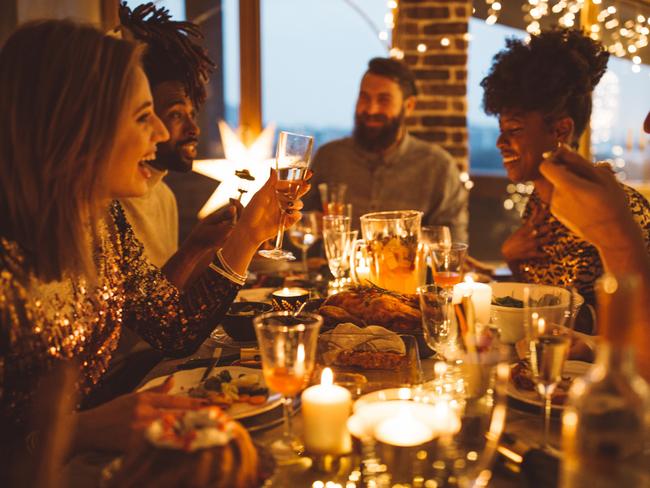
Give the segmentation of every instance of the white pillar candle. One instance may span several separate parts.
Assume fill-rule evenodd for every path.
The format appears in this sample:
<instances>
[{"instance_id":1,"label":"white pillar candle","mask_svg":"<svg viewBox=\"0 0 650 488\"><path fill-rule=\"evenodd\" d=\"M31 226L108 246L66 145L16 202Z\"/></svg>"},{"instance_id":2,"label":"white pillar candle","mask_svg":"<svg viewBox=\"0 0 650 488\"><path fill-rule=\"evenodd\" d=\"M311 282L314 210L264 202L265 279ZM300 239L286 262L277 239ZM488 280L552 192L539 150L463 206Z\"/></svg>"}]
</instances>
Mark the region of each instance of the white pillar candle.
<instances>
[{"instance_id":1,"label":"white pillar candle","mask_svg":"<svg viewBox=\"0 0 650 488\"><path fill-rule=\"evenodd\" d=\"M420 445L430 441L435 437L434 429L411 414L408 408L402 408L398 415L387 418L379 423L375 429L374 436L377 440L386 444L403 447L407 447Z\"/></svg>"},{"instance_id":2,"label":"white pillar candle","mask_svg":"<svg viewBox=\"0 0 650 488\"><path fill-rule=\"evenodd\" d=\"M471 295L471 299L475 309L476 317L477 321L484 325L488 324L490 320L490 312L492 293L491 287L487 284L475 282L470 277L466 277L465 281L454 286L453 295L453 303L460 303L463 296Z\"/></svg>"},{"instance_id":3,"label":"white pillar candle","mask_svg":"<svg viewBox=\"0 0 650 488\"><path fill-rule=\"evenodd\" d=\"M347 426L347 421L351 407L351 396L348 390L333 383L333 375L330 368L325 368L321 376L321 384L309 387L302 393L302 404L304 443L307 452L317 454L331 454L335 455L348 453L351 449L351 441Z\"/></svg>"}]
</instances>

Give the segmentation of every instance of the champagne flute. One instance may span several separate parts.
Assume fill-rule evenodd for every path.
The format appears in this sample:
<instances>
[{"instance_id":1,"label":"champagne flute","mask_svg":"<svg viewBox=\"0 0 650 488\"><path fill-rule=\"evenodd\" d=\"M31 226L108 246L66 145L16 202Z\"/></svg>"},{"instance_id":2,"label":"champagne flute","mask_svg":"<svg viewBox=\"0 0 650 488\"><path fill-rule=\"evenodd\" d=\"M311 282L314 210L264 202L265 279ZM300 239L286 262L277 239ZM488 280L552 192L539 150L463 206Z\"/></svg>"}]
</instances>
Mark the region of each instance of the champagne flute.
<instances>
[{"instance_id":1,"label":"champagne flute","mask_svg":"<svg viewBox=\"0 0 650 488\"><path fill-rule=\"evenodd\" d=\"M330 270L335 278L335 282L331 285L335 289L343 288L345 272L349 269L350 263L350 257L354 243L357 239L358 231L354 231L333 229L323 231L323 240L328 263Z\"/></svg>"},{"instance_id":2,"label":"champagne flute","mask_svg":"<svg viewBox=\"0 0 650 488\"><path fill-rule=\"evenodd\" d=\"M278 462L290 462L303 452L302 442L292 432L293 399L308 385L315 364L317 340L319 330L322 324L322 319L319 315L307 313L296 314L292 311L282 311L263 314L253 319L262 359L263 374L268 387L282 395L284 426L282 438L271 444L271 451Z\"/></svg>"},{"instance_id":3,"label":"champagne flute","mask_svg":"<svg viewBox=\"0 0 650 488\"><path fill-rule=\"evenodd\" d=\"M300 219L289 232L289 237L293 245L301 249L303 266L305 273L308 273L307 254L308 249L321 237L321 229L322 213L317 211L304 211Z\"/></svg>"},{"instance_id":4,"label":"champagne flute","mask_svg":"<svg viewBox=\"0 0 650 488\"><path fill-rule=\"evenodd\" d=\"M278 180L276 188L277 195L284 195L292 199L296 198L308 170L313 144L313 137L282 131L279 136L276 154L276 169L278 173ZM276 260L295 260L295 256L290 252L282 249L283 236L285 225L286 213L282 211L274 250L262 250L258 253L264 257Z\"/></svg>"},{"instance_id":5,"label":"champagne flute","mask_svg":"<svg viewBox=\"0 0 650 488\"><path fill-rule=\"evenodd\" d=\"M543 448L549 448L550 421L552 402L552 396L562 378L563 366L570 350L573 321L575 315L574 306L575 300L573 290L562 290L569 293L560 293L556 295L559 305L555 306L539 306L540 293L534 293L527 286L524 290L524 315L525 325L529 346L529 361L536 388L543 401L544 430L543 439Z\"/></svg>"}]
</instances>

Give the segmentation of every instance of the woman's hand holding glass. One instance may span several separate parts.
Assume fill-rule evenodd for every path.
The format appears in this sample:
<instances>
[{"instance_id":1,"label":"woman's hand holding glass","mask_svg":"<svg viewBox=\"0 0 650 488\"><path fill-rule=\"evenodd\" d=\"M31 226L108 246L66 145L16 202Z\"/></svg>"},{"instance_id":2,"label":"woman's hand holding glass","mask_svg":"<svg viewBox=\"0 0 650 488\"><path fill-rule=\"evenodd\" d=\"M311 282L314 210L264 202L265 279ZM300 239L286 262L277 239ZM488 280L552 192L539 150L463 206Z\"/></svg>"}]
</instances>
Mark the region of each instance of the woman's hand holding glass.
<instances>
[{"instance_id":1,"label":"woman's hand holding glass","mask_svg":"<svg viewBox=\"0 0 650 488\"><path fill-rule=\"evenodd\" d=\"M313 145L313 137L281 131L278 141L275 164L276 164L277 180L275 187L276 194L281 207L284 199L291 201L297 198L301 191L307 176ZM261 256L276 260L295 260L295 256L291 252L282 250L283 235L287 225L287 217L292 211L281 211L274 249L258 251Z\"/></svg>"}]
</instances>

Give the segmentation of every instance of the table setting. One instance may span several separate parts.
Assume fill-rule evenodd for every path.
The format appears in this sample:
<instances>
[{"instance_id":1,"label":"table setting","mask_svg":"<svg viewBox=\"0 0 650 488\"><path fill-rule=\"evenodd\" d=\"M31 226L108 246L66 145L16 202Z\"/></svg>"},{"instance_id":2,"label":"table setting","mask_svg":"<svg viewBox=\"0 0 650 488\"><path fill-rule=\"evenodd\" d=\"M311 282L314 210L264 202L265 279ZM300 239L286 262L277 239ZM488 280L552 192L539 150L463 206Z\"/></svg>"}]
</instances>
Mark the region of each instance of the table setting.
<instances>
[{"instance_id":1,"label":"table setting","mask_svg":"<svg viewBox=\"0 0 650 488\"><path fill-rule=\"evenodd\" d=\"M529 366L534 345L541 332L540 316L571 333L570 323L581 300L572 291L512 283L480 283L464 267L467 245L451 242L443 233L420 229L419 211L370 214L361 219L361 235L349 231L349 216L329 214L319 225L323 232L314 236L325 241L324 250L335 286L316 287L303 259L276 276L277 287L244 288L218 327L193 358L161 362L139 386L145 390L174 375L173 394L202 396L242 424L267 459L273 459L273 468L263 482L263 486L488 486L519 486L526 477L539 478L557 470L559 447L558 419L564 406L554 398L549 410L547 390L540 395L539 384L553 385L566 393L567 384L590 366L574 360L556 367L553 379L541 380L544 365ZM546 306L539 299L558 298ZM515 309L519 319L507 315ZM535 359L546 361L543 353Z\"/></svg>"}]
</instances>

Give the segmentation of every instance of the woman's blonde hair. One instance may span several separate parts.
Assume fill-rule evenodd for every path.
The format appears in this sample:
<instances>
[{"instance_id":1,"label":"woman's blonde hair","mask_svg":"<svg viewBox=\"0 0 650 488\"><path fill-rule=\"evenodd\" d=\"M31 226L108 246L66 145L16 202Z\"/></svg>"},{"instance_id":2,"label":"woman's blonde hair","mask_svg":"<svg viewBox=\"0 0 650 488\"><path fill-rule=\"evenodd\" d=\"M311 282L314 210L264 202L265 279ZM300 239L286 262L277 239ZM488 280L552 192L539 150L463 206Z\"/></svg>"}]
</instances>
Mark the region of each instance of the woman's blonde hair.
<instances>
[{"instance_id":1,"label":"woman's blonde hair","mask_svg":"<svg viewBox=\"0 0 650 488\"><path fill-rule=\"evenodd\" d=\"M102 210L99 206L111 151L121 117L132 88L134 71L140 61L142 48L135 43L107 36L92 27L65 20L48 20L25 24L11 35L0 52L0 191L0 236L18 242L39 277L46 280L61 279L64 274L94 276L93 243L96 236L96 224Z\"/></svg>"}]
</instances>

